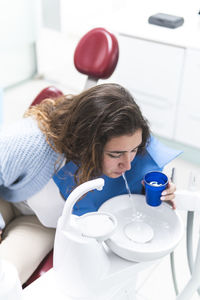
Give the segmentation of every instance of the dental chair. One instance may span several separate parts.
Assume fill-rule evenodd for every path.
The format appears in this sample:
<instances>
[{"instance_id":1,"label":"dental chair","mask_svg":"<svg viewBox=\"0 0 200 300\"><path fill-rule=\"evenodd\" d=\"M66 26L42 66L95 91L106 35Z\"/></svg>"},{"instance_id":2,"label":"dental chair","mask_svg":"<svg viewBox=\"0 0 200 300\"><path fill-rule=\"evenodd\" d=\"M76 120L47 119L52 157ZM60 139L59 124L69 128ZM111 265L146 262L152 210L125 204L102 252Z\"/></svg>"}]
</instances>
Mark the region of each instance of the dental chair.
<instances>
[{"instance_id":1,"label":"dental chair","mask_svg":"<svg viewBox=\"0 0 200 300\"><path fill-rule=\"evenodd\" d=\"M118 42L115 36L104 28L95 28L90 31L83 36L78 43L75 50L74 55L74 64L77 70L81 73L87 75L86 83L84 89L84 90L96 85L99 79L106 79L110 77L115 69L118 61L119 55L119 49ZM51 250L49 254L43 260L33 274L23 286L24 288L26 287L42 275L47 271L53 266L53 250ZM39 104L43 100L47 98L51 98L55 99L63 95L62 91L53 86L49 86L42 90L37 96L32 103L31 106Z\"/></svg>"}]
</instances>

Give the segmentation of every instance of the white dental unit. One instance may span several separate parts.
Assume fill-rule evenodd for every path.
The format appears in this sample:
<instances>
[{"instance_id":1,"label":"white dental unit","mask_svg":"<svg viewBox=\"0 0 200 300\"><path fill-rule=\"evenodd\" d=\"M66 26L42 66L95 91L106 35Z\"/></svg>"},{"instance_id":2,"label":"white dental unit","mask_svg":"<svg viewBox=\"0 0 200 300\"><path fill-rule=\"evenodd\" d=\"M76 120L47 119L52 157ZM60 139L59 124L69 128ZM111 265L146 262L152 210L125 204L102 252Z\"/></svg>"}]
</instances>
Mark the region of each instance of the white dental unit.
<instances>
[{"instance_id":1,"label":"white dental unit","mask_svg":"<svg viewBox=\"0 0 200 300\"><path fill-rule=\"evenodd\" d=\"M93 189L103 189L104 179L95 179L79 186L72 192L65 203L62 215L59 219L56 234L54 249L54 267L22 291L16 281L14 296L5 296L3 300L30 300L35 299L40 300L44 299L75 300L138 300L135 288L139 272L150 266L163 257L172 252L182 238L184 228L180 216L166 204L156 207L147 206L143 195L133 195L132 199L127 195L117 196L105 202L100 208L98 212L89 213L79 217L72 214L72 208L81 196ZM176 300L188 300L198 288L200 281L200 246L199 244L191 279ZM200 210L200 193L179 190L176 195L177 208L188 210ZM132 236L132 230L139 231L140 240Z\"/></svg>"}]
</instances>

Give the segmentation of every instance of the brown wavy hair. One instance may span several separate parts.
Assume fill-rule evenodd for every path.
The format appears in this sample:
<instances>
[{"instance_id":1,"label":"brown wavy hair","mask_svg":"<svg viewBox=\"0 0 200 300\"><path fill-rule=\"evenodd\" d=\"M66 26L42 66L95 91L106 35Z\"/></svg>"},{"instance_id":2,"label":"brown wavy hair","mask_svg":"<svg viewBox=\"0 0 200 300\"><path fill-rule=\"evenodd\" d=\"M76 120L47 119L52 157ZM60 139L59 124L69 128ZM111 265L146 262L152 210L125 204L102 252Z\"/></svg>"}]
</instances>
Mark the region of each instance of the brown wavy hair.
<instances>
[{"instance_id":1,"label":"brown wavy hair","mask_svg":"<svg viewBox=\"0 0 200 300\"><path fill-rule=\"evenodd\" d=\"M33 106L26 112L25 116L33 116L37 121L39 127L46 137L47 141L55 151L65 156L66 162L73 161L78 167L75 177L76 182L79 184L97 177L102 174L102 160L104 147L107 142L113 137L135 133L138 129L142 129L142 143L140 150L145 147L148 141L150 133L148 123L142 115L139 107L136 103L131 94L124 88L117 84L111 84L101 84L91 88L77 95L68 95L60 97L55 100L51 99L45 99L39 105Z\"/></svg>"}]
</instances>

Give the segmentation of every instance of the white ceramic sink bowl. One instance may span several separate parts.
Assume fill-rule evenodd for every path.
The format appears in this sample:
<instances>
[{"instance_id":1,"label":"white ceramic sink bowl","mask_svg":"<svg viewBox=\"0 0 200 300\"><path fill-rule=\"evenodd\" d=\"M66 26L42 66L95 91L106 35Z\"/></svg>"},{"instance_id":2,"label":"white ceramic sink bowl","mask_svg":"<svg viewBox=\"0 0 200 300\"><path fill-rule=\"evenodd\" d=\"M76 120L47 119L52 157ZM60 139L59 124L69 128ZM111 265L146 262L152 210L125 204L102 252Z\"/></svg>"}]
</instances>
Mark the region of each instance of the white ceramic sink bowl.
<instances>
[{"instance_id":1,"label":"white ceramic sink bowl","mask_svg":"<svg viewBox=\"0 0 200 300\"><path fill-rule=\"evenodd\" d=\"M181 239L184 231L184 227L181 219L177 212L171 208L168 204L164 203L157 207L152 207L146 204L145 196L141 195L132 195L132 199L127 195L123 195L114 197L105 202L100 208L99 211L103 211L111 213L116 217L118 225L115 231L110 238L105 241L108 247L119 256L131 261L141 262L158 259L172 252ZM129 224L135 220L147 224L147 227L151 229L153 234L147 242L142 241L136 242L128 237L126 229L128 224ZM129 234L131 230L129 227ZM142 229L140 233L142 234Z\"/></svg>"}]
</instances>

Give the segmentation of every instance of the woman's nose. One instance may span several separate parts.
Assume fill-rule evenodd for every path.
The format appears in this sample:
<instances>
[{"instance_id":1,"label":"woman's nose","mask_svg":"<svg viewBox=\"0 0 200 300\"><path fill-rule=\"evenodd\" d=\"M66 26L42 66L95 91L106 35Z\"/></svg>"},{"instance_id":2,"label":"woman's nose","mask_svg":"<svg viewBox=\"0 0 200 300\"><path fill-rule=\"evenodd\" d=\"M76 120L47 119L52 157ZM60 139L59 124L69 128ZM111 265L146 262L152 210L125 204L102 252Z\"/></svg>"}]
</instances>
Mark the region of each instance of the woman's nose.
<instances>
[{"instance_id":1,"label":"woman's nose","mask_svg":"<svg viewBox=\"0 0 200 300\"><path fill-rule=\"evenodd\" d=\"M122 164L124 169L129 170L131 169L131 163L133 159L132 160L132 155L129 153L125 153L123 157L123 159Z\"/></svg>"}]
</instances>

